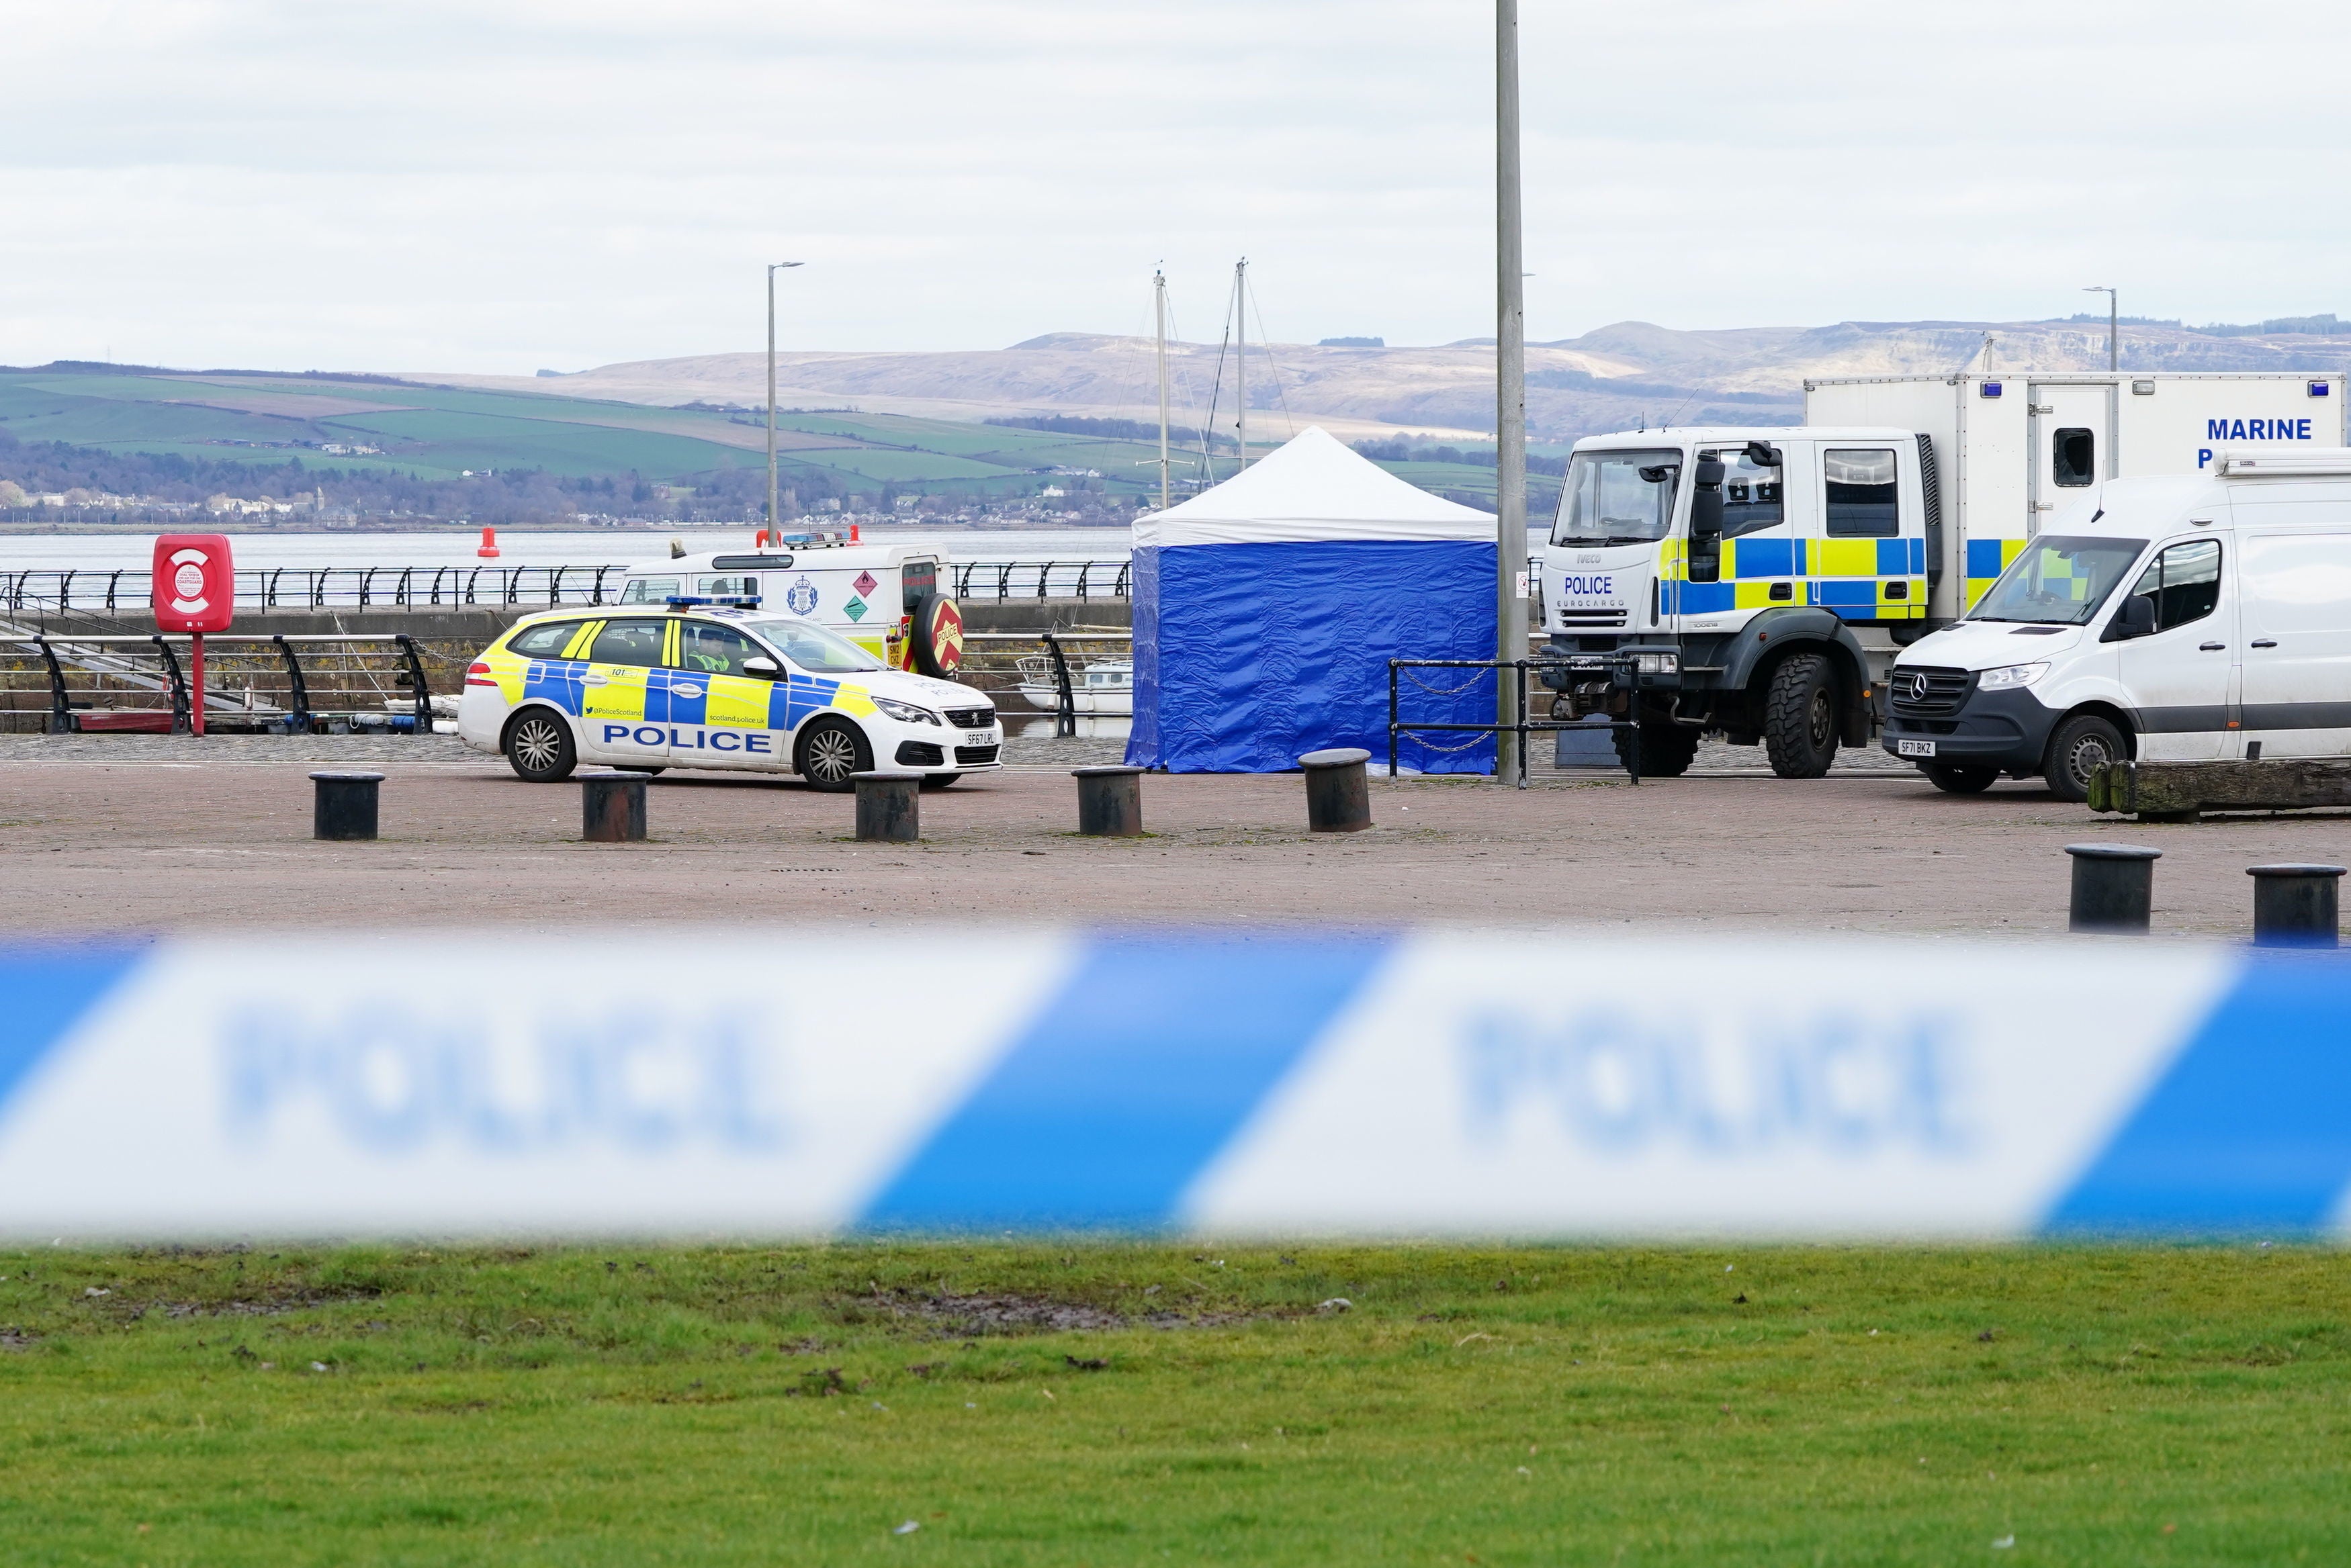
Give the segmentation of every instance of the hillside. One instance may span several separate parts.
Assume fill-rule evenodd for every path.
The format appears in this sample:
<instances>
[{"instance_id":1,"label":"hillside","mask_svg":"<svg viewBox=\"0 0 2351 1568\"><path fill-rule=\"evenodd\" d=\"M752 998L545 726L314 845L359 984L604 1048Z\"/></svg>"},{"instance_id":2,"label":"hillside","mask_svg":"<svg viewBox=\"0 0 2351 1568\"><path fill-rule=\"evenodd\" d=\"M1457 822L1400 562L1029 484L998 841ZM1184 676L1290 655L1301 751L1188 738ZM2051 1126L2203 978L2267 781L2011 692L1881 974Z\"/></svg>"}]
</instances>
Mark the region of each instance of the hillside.
<instances>
[{"instance_id":1,"label":"hillside","mask_svg":"<svg viewBox=\"0 0 2351 1568\"><path fill-rule=\"evenodd\" d=\"M2003 371L2104 369L2106 325L2104 321L1840 323L1825 327L1679 330L1631 321L1529 348L1529 425L1536 439L1553 442L1648 421L1789 423L1801 417L1802 383L1814 377L1949 372L1976 358L1992 334L1994 364ZM1057 332L996 351L778 354L783 403L852 403L862 410L961 421L1049 413L1155 421L1151 342L1138 338ZM1431 347L1345 348L1280 343L1251 361L1252 434L1278 439L1308 421L1349 439L1420 431L1439 439L1476 439L1491 429L1493 359L1490 339ZM2119 337L2126 369L2188 372L2335 369L2351 363L2351 324L2321 317L2268 325L2327 330L2205 329L2167 323L2125 323ZM418 374L418 381L674 407L695 401L759 403L765 399L765 356L747 352L617 364L556 378ZM1218 346L1186 342L1170 348L1179 422L1195 427L1217 380ZM1229 359L1224 370L1217 428L1228 431L1233 394Z\"/></svg>"}]
</instances>

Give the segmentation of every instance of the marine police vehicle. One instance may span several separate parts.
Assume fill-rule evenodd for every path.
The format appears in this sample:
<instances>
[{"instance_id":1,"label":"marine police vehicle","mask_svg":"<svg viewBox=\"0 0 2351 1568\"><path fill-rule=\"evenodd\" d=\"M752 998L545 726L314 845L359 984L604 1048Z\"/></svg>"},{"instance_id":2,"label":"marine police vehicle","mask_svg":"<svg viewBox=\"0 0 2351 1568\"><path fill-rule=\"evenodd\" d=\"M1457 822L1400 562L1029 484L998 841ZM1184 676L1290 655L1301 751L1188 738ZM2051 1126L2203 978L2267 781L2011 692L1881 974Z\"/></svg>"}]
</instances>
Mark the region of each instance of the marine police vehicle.
<instances>
[{"instance_id":1,"label":"marine police vehicle","mask_svg":"<svg viewBox=\"0 0 2351 1568\"><path fill-rule=\"evenodd\" d=\"M1808 381L1804 426L1654 430L1588 438L1575 446L1538 578L1558 716L1636 719L1638 732L1616 731L1619 753L1637 743L1645 775L1684 772L1703 732L1764 748L1781 777L1820 776L1841 746L1865 744L1883 718L1884 677L1904 648L1970 611L2064 505L2111 481L2145 474L2208 472L2227 442L2285 442L2311 452L2347 443L2345 376L1988 373Z\"/></svg>"},{"instance_id":2,"label":"marine police vehicle","mask_svg":"<svg viewBox=\"0 0 2351 1568\"><path fill-rule=\"evenodd\" d=\"M583 761L652 774L672 767L796 773L819 790L847 791L856 773L881 766L922 773L929 784L949 784L965 774L999 769L1002 731L987 698L955 682L886 668L880 658L802 617L762 611L758 597L673 596L663 608L637 605L543 612L525 618L472 663L458 710L458 734L473 749L505 754L517 775L533 782L560 781Z\"/></svg>"},{"instance_id":3,"label":"marine police vehicle","mask_svg":"<svg viewBox=\"0 0 2351 1568\"><path fill-rule=\"evenodd\" d=\"M2351 756L2351 450L2264 445L2219 449L2202 474L2111 480L2051 521L1964 618L1907 648L1890 672L1886 751L1915 762L1938 788L1960 794L1987 789L2002 774L2042 776L2062 800L2083 801L2098 765L2132 757L2154 761L2288 760Z\"/></svg>"}]
</instances>

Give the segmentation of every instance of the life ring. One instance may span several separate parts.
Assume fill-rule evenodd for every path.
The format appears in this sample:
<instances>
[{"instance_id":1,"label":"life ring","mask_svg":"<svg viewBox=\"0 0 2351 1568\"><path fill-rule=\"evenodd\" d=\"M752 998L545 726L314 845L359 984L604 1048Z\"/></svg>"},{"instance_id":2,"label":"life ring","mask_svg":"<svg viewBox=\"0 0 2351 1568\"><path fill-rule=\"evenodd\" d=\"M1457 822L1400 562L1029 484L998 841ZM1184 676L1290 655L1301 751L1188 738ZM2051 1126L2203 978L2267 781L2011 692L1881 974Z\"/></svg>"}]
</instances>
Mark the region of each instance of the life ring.
<instances>
[{"instance_id":1,"label":"life ring","mask_svg":"<svg viewBox=\"0 0 2351 1568\"><path fill-rule=\"evenodd\" d=\"M942 679L954 679L960 667L965 652L965 629L960 609L952 597L935 591L923 595L913 616L913 648L915 666L922 673Z\"/></svg>"}]
</instances>

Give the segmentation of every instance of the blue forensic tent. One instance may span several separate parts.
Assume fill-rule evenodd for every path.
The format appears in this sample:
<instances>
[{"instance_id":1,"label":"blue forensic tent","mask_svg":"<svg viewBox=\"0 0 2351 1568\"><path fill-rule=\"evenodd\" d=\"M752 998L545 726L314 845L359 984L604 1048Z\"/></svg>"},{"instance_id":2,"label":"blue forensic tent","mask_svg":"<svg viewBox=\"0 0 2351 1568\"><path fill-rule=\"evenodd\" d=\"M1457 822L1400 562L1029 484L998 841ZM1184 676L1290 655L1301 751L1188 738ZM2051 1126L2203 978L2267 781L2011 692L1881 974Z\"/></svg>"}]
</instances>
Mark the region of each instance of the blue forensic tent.
<instances>
[{"instance_id":1,"label":"blue forensic tent","mask_svg":"<svg viewBox=\"0 0 2351 1568\"><path fill-rule=\"evenodd\" d=\"M1323 747L1363 746L1385 763L1389 659L1492 659L1495 647L1496 554L1494 517L1416 489L1313 427L1232 479L1135 524L1133 576L1134 706L1127 763L1177 772L1293 771L1299 754ZM1491 722L1496 691L1492 671L1407 670L1401 715L1405 721ZM1402 738L1399 763L1424 773L1491 772L1495 748L1491 735L1442 732Z\"/></svg>"}]
</instances>

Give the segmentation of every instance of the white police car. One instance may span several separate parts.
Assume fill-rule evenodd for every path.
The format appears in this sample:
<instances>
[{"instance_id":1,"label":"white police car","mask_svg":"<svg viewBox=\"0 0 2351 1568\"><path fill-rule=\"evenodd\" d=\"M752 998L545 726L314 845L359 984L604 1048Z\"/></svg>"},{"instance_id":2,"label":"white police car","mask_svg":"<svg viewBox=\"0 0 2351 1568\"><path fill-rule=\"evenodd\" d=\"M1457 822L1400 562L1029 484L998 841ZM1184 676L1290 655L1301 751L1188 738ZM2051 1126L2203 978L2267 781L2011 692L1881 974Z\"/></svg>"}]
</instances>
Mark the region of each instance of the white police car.
<instances>
[{"instance_id":1,"label":"white police car","mask_svg":"<svg viewBox=\"0 0 2351 1568\"><path fill-rule=\"evenodd\" d=\"M475 750L506 754L517 775L534 782L559 781L583 762L647 772L683 767L797 773L820 790L847 791L853 774L880 767L924 774L927 783L945 784L966 774L1000 769L1001 727L989 699L956 683L893 670L834 633L795 616L759 613L756 599L719 601L680 597L662 611L632 607L549 611L525 618L483 652L468 671L458 713L459 736Z\"/></svg>"}]
</instances>

